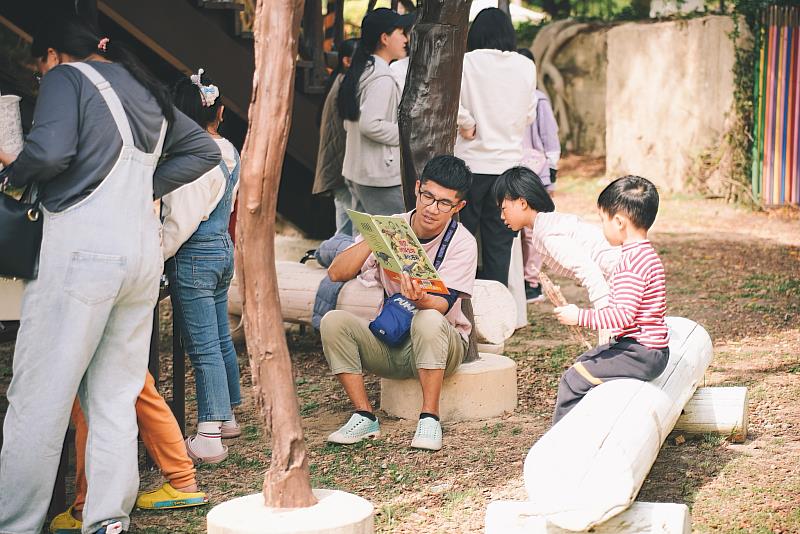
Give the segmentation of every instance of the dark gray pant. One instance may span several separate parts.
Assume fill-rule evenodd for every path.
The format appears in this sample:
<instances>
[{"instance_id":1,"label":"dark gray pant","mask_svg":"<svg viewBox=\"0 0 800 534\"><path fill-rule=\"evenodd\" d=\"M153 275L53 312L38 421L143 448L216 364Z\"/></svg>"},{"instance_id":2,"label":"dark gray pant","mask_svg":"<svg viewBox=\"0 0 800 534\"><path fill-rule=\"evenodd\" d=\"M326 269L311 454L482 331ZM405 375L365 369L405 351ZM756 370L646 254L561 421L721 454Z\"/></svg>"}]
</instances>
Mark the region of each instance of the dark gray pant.
<instances>
[{"instance_id":1,"label":"dark gray pant","mask_svg":"<svg viewBox=\"0 0 800 534\"><path fill-rule=\"evenodd\" d=\"M594 387L606 381L627 378L649 381L658 377L665 370L669 357L669 349L653 349L642 345L629 338L624 338L618 341L598 346L582 354L576 361L561 377L558 390L553 424L557 423L564 416Z\"/></svg>"},{"instance_id":2,"label":"dark gray pant","mask_svg":"<svg viewBox=\"0 0 800 534\"><path fill-rule=\"evenodd\" d=\"M353 209L373 215L393 215L403 213L407 211L405 208L402 189L401 185L386 187L375 187L358 184L349 180L345 179L346 184L353 198Z\"/></svg>"},{"instance_id":3,"label":"dark gray pant","mask_svg":"<svg viewBox=\"0 0 800 534\"><path fill-rule=\"evenodd\" d=\"M474 236L480 232L481 240L481 253L482 265L479 278L490 280L495 280L507 286L513 239L517 233L508 228L503 221L500 214L500 208L492 194L492 188L497 179L497 175L473 174L473 181L467 196L467 203L460 213L460 221Z\"/></svg>"}]
</instances>

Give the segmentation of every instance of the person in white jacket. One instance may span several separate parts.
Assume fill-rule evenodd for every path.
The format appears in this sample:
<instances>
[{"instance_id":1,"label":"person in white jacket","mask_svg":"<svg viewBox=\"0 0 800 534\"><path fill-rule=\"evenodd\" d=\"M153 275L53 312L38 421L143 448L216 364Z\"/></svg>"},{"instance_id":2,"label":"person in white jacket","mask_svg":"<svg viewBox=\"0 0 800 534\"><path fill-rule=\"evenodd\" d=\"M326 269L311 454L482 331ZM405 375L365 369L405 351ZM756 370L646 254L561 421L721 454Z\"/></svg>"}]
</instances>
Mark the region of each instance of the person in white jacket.
<instances>
[{"instance_id":1,"label":"person in white jacket","mask_svg":"<svg viewBox=\"0 0 800 534\"><path fill-rule=\"evenodd\" d=\"M223 446L221 439L235 437L241 434L232 409L241 403L238 360L229 329L227 307L229 286L234 273L233 245L228 229L237 191L240 163L236 148L218 133L224 110L218 88L205 77L201 68L198 74L179 80L172 91L176 107L206 130L216 142L223 154L220 164L188 186L179 189L162 199L163 237L162 245L173 310L173 317L195 372L198 423L197 434L186 439L187 452L195 462L218 463L227 457L227 447Z\"/></svg>"},{"instance_id":2,"label":"person in white jacket","mask_svg":"<svg viewBox=\"0 0 800 534\"><path fill-rule=\"evenodd\" d=\"M536 175L526 167L519 166L508 170L499 176L493 188L494 201L500 206L503 221L510 230L517 231L525 227L532 228L532 244L544 259L544 263L553 274L570 277L587 289L590 301L596 310L608 306L610 292L608 279L619 261L622 247L610 245L599 227L585 222L576 215L555 212L553 200Z\"/></svg>"},{"instance_id":3,"label":"person in white jacket","mask_svg":"<svg viewBox=\"0 0 800 534\"><path fill-rule=\"evenodd\" d=\"M379 8L367 14L363 19L360 39L349 68L341 83L337 99L338 110L346 132L346 140L342 174L353 198L354 209L372 214L391 215L405 211L401 183L399 147L398 107L400 102L400 87L389 65L392 61L406 57L406 36L403 29L413 24L413 15L401 15L387 8Z\"/></svg>"},{"instance_id":4,"label":"person in white jacket","mask_svg":"<svg viewBox=\"0 0 800 534\"><path fill-rule=\"evenodd\" d=\"M468 33L467 44L468 51L464 57L458 118L458 132L453 153L467 162L474 175L473 184L461 216L462 223L474 234L480 233L482 253L481 278L496 280L507 285L512 243L515 233L503 224L498 207L490 193L498 175L521 162L523 157L522 142L526 127L536 119L536 70L526 58L517 53L515 33L509 17L498 8L486 8L477 15Z\"/></svg>"}]
</instances>

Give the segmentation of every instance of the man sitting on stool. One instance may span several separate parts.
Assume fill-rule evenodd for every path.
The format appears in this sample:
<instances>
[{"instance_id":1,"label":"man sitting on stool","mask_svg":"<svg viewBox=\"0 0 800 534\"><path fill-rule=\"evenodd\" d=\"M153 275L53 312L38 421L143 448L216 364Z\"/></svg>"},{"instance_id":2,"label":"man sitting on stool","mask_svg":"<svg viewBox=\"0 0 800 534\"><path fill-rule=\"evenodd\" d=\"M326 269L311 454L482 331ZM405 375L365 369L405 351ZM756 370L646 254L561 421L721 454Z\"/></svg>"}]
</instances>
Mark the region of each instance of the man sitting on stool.
<instances>
[{"instance_id":1,"label":"man sitting on stool","mask_svg":"<svg viewBox=\"0 0 800 534\"><path fill-rule=\"evenodd\" d=\"M336 310L328 312L322 320L320 328L324 354L332 370L344 388L355 410L349 421L327 439L332 443L351 444L380 435L380 428L367 394L362 374L365 369L385 378L398 379L419 377L423 399L419 421L411 447L438 451L442 446L442 432L439 420L439 400L444 377L455 372L467 351L469 334L472 326L461 311L461 298L472 296L477 261L477 244L471 233L453 218L466 204L464 199L471 185L472 174L462 159L441 154L428 161L416 186L416 210L399 215L409 222L429 258L438 257L438 272L448 290L446 294L426 292L404 272L400 283L390 280L379 266L367 243L359 236L354 244L337 256L328 269L328 275L332 281L347 281L359 275L364 282L380 284L387 297L399 293L416 307L408 337L398 346L391 346L374 335L366 321L346 311Z\"/></svg>"}]
</instances>

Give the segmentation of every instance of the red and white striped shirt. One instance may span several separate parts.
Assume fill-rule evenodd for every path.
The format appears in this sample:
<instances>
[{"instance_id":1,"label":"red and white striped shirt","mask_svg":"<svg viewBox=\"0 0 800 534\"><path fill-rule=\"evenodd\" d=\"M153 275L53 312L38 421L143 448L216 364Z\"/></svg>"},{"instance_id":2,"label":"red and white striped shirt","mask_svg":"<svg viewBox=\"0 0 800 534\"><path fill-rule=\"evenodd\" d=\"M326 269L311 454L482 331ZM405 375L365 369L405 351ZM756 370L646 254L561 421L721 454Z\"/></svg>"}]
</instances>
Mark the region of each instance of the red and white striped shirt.
<instances>
[{"instance_id":1,"label":"red and white striped shirt","mask_svg":"<svg viewBox=\"0 0 800 534\"><path fill-rule=\"evenodd\" d=\"M609 306L598 310L584 309L579 310L578 325L598 330L602 329L611 330L611 335L619 339L625 337L633 338L639 343L650 348L662 349L668 347L669 335L665 321L666 299L665 273L660 258L648 240L623 245L621 258L611 277Z\"/></svg>"}]
</instances>

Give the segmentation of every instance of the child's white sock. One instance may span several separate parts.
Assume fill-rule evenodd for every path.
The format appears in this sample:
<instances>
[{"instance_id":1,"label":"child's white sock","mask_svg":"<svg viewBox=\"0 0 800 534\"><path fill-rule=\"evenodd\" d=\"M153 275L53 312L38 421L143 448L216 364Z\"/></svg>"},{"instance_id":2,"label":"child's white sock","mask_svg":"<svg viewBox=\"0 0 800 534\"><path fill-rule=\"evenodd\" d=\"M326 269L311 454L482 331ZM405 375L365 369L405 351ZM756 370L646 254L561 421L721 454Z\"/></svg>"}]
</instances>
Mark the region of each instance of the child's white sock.
<instances>
[{"instance_id":1,"label":"child's white sock","mask_svg":"<svg viewBox=\"0 0 800 534\"><path fill-rule=\"evenodd\" d=\"M201 457L214 456L221 454L224 450L221 439L221 421L210 421L206 422L199 422L197 435L191 439L191 444L193 452Z\"/></svg>"}]
</instances>

